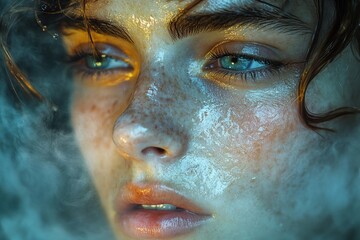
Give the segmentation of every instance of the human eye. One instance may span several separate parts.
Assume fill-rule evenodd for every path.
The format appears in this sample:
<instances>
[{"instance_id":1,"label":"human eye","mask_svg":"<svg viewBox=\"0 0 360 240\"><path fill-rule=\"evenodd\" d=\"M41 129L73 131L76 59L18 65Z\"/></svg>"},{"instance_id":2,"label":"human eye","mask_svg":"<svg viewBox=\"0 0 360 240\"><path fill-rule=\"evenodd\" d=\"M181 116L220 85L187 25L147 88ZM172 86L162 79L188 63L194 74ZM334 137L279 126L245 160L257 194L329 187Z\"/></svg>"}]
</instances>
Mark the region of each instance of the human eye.
<instances>
[{"instance_id":1,"label":"human eye","mask_svg":"<svg viewBox=\"0 0 360 240\"><path fill-rule=\"evenodd\" d=\"M107 71L115 69L132 70L132 66L130 64L123 60L106 54L99 54L99 56L96 56L96 54L84 54L83 56L79 55L84 58L85 66L88 69L92 71Z\"/></svg>"},{"instance_id":2,"label":"human eye","mask_svg":"<svg viewBox=\"0 0 360 240\"><path fill-rule=\"evenodd\" d=\"M218 82L233 86L242 87L260 86L267 85L273 82L275 76L280 73L288 64L285 60L283 60L272 50L266 47L255 44L227 43L215 46L206 56L207 60L202 70L206 73L206 77Z\"/></svg>"},{"instance_id":3,"label":"human eye","mask_svg":"<svg viewBox=\"0 0 360 240\"><path fill-rule=\"evenodd\" d=\"M90 44L83 44L75 48L69 56L69 62L70 62L76 79L85 84L100 86L112 86L131 79L137 75L138 68L136 60L115 46L103 43L95 43L94 45Z\"/></svg>"}]
</instances>

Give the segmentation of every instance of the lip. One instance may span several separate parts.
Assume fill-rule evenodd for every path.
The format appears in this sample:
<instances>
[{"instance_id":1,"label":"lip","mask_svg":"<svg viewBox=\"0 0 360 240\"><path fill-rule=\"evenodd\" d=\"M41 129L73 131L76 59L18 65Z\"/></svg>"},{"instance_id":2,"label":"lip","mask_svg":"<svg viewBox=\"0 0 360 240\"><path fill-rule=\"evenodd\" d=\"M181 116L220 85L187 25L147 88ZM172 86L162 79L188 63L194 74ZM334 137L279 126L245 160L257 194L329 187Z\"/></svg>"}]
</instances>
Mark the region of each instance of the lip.
<instances>
[{"instance_id":1,"label":"lip","mask_svg":"<svg viewBox=\"0 0 360 240\"><path fill-rule=\"evenodd\" d=\"M139 185L129 184L123 188L116 200L115 209L117 213L116 218L117 223L122 231L129 236L137 239L141 238L152 239L165 239L188 233L199 227L212 217L208 212L172 189L166 186L158 184L143 184ZM160 204L171 204L178 208L171 210L155 210L142 208L141 205L157 205Z\"/></svg>"}]
</instances>

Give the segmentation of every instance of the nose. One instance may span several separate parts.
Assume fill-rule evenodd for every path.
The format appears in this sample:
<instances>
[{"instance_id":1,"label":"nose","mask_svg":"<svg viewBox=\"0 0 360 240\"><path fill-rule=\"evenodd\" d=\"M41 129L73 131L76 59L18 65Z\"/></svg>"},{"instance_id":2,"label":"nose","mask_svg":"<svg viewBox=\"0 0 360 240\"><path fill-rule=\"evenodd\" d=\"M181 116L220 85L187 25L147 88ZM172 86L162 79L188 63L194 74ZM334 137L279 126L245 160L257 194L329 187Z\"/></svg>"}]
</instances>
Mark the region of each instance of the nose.
<instances>
[{"instance_id":1,"label":"nose","mask_svg":"<svg viewBox=\"0 0 360 240\"><path fill-rule=\"evenodd\" d=\"M119 116L114 126L113 133L113 140L121 154L127 158L134 160L149 161L159 161L163 163L170 162L180 158L186 150L187 138L182 129L176 128L169 117L161 111L154 111L150 106L138 99L136 99L124 113Z\"/></svg>"}]
</instances>

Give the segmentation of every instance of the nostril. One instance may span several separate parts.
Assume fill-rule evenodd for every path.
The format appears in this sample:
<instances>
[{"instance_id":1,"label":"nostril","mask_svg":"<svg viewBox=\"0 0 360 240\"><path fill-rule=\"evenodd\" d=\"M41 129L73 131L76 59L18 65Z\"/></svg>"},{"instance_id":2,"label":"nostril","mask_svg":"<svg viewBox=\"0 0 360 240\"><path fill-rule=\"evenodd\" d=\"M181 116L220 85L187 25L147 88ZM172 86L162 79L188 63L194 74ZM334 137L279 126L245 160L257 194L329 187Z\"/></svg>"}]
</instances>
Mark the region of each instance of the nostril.
<instances>
[{"instance_id":1,"label":"nostril","mask_svg":"<svg viewBox=\"0 0 360 240\"><path fill-rule=\"evenodd\" d=\"M142 154L147 156L149 155L153 155L162 157L166 155L166 150L162 148L158 147L150 146L152 147L147 147L142 150L141 152Z\"/></svg>"}]
</instances>

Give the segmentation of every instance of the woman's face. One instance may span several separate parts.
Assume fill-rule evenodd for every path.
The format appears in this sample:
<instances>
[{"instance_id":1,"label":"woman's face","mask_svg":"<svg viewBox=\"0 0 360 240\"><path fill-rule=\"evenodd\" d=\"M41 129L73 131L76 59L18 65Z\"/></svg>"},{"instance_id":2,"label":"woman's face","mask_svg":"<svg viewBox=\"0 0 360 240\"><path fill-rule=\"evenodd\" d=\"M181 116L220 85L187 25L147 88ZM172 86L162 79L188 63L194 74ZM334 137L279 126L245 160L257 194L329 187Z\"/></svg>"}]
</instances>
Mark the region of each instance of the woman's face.
<instances>
[{"instance_id":1,"label":"woman's face","mask_svg":"<svg viewBox=\"0 0 360 240\"><path fill-rule=\"evenodd\" d=\"M272 235L277 239L287 239L294 233L303 233L303 226L323 226L324 221L294 213L304 199L311 199L311 192L307 191L308 182L325 164L325 150L338 136L334 134L318 134L305 127L298 113L296 91L305 58L316 23L316 10L312 1L270 1L264 2L248 0L204 1L191 9L186 9L193 1L175 1L167 0L147 1L106 0L88 2L87 15L94 28L91 34L98 54L95 58L87 33L77 24L69 24L65 27L63 40L69 54L75 58L74 89L71 106L73 127L82 152L91 173L107 216L118 239L265 239ZM350 51L345 51L335 63L337 67L329 68L315 79L308 92L307 101L310 109L321 112L353 102L354 80L346 73L359 71ZM325 126L337 128L344 122L338 121ZM313 212L313 204L310 200L306 205Z\"/></svg>"}]
</instances>

